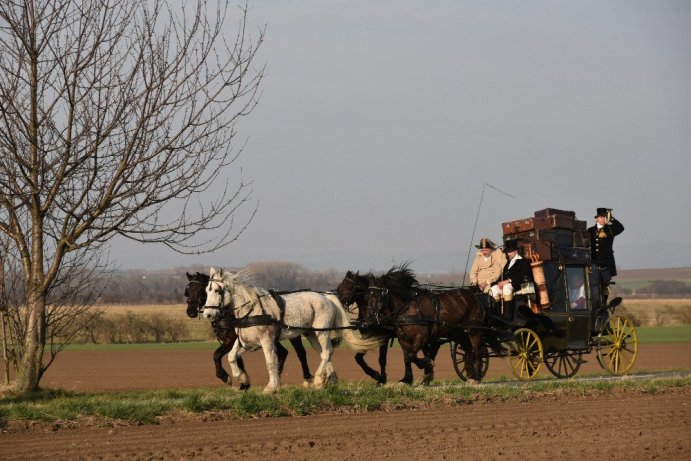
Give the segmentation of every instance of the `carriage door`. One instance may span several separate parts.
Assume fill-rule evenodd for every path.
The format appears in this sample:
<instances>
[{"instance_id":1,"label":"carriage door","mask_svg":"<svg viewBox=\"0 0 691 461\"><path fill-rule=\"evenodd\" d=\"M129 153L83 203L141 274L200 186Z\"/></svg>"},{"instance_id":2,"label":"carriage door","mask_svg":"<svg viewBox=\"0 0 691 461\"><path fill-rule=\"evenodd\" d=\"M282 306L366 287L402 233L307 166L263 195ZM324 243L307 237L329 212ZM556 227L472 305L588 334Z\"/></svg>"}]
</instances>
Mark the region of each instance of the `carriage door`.
<instances>
[{"instance_id":1,"label":"carriage door","mask_svg":"<svg viewBox=\"0 0 691 461\"><path fill-rule=\"evenodd\" d=\"M581 266L566 267L566 281L568 298L567 307L567 336L568 348L573 349L586 349L589 343L591 324L591 304L588 280L586 276L586 268Z\"/></svg>"}]
</instances>

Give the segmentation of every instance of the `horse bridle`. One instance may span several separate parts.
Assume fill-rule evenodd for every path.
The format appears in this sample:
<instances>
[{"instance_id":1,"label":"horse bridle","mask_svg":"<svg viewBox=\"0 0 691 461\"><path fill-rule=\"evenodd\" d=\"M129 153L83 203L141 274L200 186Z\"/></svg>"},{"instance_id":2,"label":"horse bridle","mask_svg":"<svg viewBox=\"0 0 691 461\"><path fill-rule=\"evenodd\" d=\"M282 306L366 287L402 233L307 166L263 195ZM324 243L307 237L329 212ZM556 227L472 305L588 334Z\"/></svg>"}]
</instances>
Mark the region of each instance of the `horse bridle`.
<instances>
[{"instance_id":1,"label":"horse bridle","mask_svg":"<svg viewBox=\"0 0 691 461\"><path fill-rule=\"evenodd\" d=\"M368 295L368 299L367 308L370 309L369 302L370 297L368 292L373 292L377 291L381 292L376 307L372 309L375 319L378 324L385 320L381 312L383 308L384 304L387 299L389 295L389 289L387 288L372 286L367 288Z\"/></svg>"}]
</instances>

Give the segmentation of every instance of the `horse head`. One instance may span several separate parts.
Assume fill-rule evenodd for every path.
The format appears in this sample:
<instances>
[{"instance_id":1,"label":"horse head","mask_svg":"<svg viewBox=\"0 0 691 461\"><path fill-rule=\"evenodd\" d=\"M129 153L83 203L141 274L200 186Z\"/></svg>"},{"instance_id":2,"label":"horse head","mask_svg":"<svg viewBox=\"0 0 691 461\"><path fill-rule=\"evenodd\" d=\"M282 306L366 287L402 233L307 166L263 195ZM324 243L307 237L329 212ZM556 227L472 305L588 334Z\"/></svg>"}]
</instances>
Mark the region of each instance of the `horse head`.
<instances>
[{"instance_id":1,"label":"horse head","mask_svg":"<svg viewBox=\"0 0 691 461\"><path fill-rule=\"evenodd\" d=\"M196 318L206 302L207 297L205 290L209 280L209 276L199 272L195 274L186 273L188 284L185 289L184 295L187 300L187 308L186 313L191 318Z\"/></svg>"},{"instance_id":2,"label":"horse head","mask_svg":"<svg viewBox=\"0 0 691 461\"><path fill-rule=\"evenodd\" d=\"M371 280L367 292L365 300L359 314L359 320L366 322L374 322L381 323L394 314L393 298L408 299L413 295L413 285L418 284L413 272L406 264L396 265L384 274Z\"/></svg>"},{"instance_id":3,"label":"horse head","mask_svg":"<svg viewBox=\"0 0 691 461\"><path fill-rule=\"evenodd\" d=\"M232 293L229 289L228 284L228 278L222 269L216 270L211 267L206 288L206 301L201 312L203 317L212 321L219 319L222 315L224 309L232 304Z\"/></svg>"},{"instance_id":4,"label":"horse head","mask_svg":"<svg viewBox=\"0 0 691 461\"><path fill-rule=\"evenodd\" d=\"M339 299L344 306L347 306L362 300L369 284L369 280L368 276L363 276L359 275L359 271L355 272L347 271L345 278L341 281L336 290Z\"/></svg>"}]
</instances>

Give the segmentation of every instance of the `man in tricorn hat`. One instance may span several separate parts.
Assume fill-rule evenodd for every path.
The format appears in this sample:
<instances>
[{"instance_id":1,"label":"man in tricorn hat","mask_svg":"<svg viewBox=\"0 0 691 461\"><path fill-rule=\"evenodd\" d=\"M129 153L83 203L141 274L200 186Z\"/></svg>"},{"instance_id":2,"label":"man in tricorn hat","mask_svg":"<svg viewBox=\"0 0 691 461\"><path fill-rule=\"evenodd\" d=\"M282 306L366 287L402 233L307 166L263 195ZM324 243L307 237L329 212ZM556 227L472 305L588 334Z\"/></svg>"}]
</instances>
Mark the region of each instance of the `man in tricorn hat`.
<instances>
[{"instance_id":1,"label":"man in tricorn hat","mask_svg":"<svg viewBox=\"0 0 691 461\"><path fill-rule=\"evenodd\" d=\"M501 250L496 249L495 245L489 238L482 238L477 246L478 251L470 271L470 285L478 287L483 293L488 293L492 285L498 281L506 261L504 254Z\"/></svg>"},{"instance_id":2,"label":"man in tricorn hat","mask_svg":"<svg viewBox=\"0 0 691 461\"><path fill-rule=\"evenodd\" d=\"M492 286L490 291L494 300L498 302L503 298L505 302L513 300L513 293L521 289L522 282L527 281L533 282L532 270L530 262L522 257L518 251L518 242L514 240L505 241L504 248L504 252L508 260L503 269L501 279L498 283Z\"/></svg>"},{"instance_id":3,"label":"man in tricorn hat","mask_svg":"<svg viewBox=\"0 0 691 461\"><path fill-rule=\"evenodd\" d=\"M611 276L617 275L613 247L614 237L620 234L624 231L624 226L612 216L612 210L607 208L598 208L595 216L596 224L586 230L590 233L591 245L591 256L592 260L608 268Z\"/></svg>"}]
</instances>

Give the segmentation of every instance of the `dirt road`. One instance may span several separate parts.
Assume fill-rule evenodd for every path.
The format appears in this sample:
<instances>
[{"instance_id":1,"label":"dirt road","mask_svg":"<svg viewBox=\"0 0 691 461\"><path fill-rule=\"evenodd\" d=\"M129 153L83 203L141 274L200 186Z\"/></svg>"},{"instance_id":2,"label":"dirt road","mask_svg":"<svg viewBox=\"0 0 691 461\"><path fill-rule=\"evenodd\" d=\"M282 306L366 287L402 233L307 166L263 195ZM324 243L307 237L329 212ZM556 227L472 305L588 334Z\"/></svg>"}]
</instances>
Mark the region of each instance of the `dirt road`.
<instances>
[{"instance_id":1,"label":"dirt road","mask_svg":"<svg viewBox=\"0 0 691 461\"><path fill-rule=\"evenodd\" d=\"M67 460L86 459L115 460L258 459L364 459L497 459L644 459L691 460L691 389L685 388L658 395L623 393L583 396L546 395L527 401L485 402L420 410L241 420L224 413L166 416L160 425L135 426L82 421L75 427L60 424L12 425L11 432L0 434L0 457L3 461L35 459ZM106 391L213 386L224 386L214 377L210 351L133 351L129 352L64 352L43 380L44 387L57 387L79 391ZM691 347L687 345L642 346L636 365L637 370L691 369ZM340 349L335 353L335 368L343 381L367 380L352 359L352 352ZM246 353L247 365L255 386L267 382L262 352ZM437 359L437 378L450 379L456 377L445 347ZM301 378L295 354L291 352L284 374L284 384L299 384ZM389 357L389 377L394 382L402 373L400 349L393 349ZM492 358L489 376L509 375L506 361ZM579 374L599 370L595 357L591 355ZM309 350L312 369L316 369L316 355ZM376 356L371 354L369 361L376 364Z\"/></svg>"}]
</instances>

